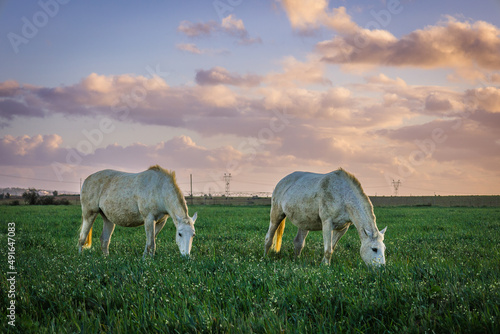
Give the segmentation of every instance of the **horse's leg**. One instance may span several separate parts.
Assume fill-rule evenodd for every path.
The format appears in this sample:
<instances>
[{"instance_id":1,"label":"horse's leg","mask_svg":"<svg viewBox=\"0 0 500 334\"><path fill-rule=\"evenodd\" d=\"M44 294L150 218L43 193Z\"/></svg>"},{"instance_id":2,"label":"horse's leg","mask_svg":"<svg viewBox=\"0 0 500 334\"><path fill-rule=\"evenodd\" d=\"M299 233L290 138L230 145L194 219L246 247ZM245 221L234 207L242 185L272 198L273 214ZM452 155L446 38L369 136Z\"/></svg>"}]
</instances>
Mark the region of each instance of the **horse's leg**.
<instances>
[{"instance_id":1,"label":"horse's leg","mask_svg":"<svg viewBox=\"0 0 500 334\"><path fill-rule=\"evenodd\" d=\"M323 225L323 233L325 245L325 256L323 260L323 263L329 265L333 251L341 237L346 233L350 225L351 224L347 224L343 229L339 230L333 230L329 233L330 237L328 238L328 237L325 233L325 225ZM329 244L328 241L327 239L329 239Z\"/></svg>"},{"instance_id":2,"label":"horse's leg","mask_svg":"<svg viewBox=\"0 0 500 334\"><path fill-rule=\"evenodd\" d=\"M339 230L333 230L332 245L332 252L334 251L337 244L341 237L346 233L350 226L350 224L347 224L343 229Z\"/></svg>"},{"instance_id":3,"label":"horse's leg","mask_svg":"<svg viewBox=\"0 0 500 334\"><path fill-rule=\"evenodd\" d=\"M105 256L109 255L109 243L115 227L115 224L111 222L103 215L103 232L100 239L101 239L101 247L102 251Z\"/></svg>"},{"instance_id":4,"label":"horse's leg","mask_svg":"<svg viewBox=\"0 0 500 334\"><path fill-rule=\"evenodd\" d=\"M299 257L303 248L305 244L305 240L309 232L310 231L304 230L299 228L296 236L293 243L294 243L295 249L295 254L298 258Z\"/></svg>"},{"instance_id":5,"label":"horse's leg","mask_svg":"<svg viewBox=\"0 0 500 334\"><path fill-rule=\"evenodd\" d=\"M332 239L333 231L332 220L330 219L326 219L328 220L323 221L322 228L323 232L324 248L324 257L322 261L323 264L329 265L330 263L331 258L333 250L332 245Z\"/></svg>"},{"instance_id":6,"label":"horse's leg","mask_svg":"<svg viewBox=\"0 0 500 334\"><path fill-rule=\"evenodd\" d=\"M166 218L157 222L156 221L155 227L154 240L155 246L153 247L156 247L156 238L157 236L164 226L166 224L167 218ZM147 250L147 246L146 244L146 248ZM153 253L154 255L154 250Z\"/></svg>"},{"instance_id":7,"label":"horse's leg","mask_svg":"<svg viewBox=\"0 0 500 334\"><path fill-rule=\"evenodd\" d=\"M155 239L166 223L168 216L163 219L157 222L155 228Z\"/></svg>"},{"instance_id":8,"label":"horse's leg","mask_svg":"<svg viewBox=\"0 0 500 334\"><path fill-rule=\"evenodd\" d=\"M146 218L144 223L146 235L146 245L145 250L143 256L143 260L148 253L150 256L154 256L155 250L155 220L152 214L149 214Z\"/></svg>"},{"instance_id":9,"label":"horse's leg","mask_svg":"<svg viewBox=\"0 0 500 334\"><path fill-rule=\"evenodd\" d=\"M280 209L273 205L271 208L270 219L270 223L268 231L265 238L265 251L264 256L267 254L273 243L274 236L276 232L276 231L282 222L285 217L285 216L284 212Z\"/></svg>"},{"instance_id":10,"label":"horse's leg","mask_svg":"<svg viewBox=\"0 0 500 334\"><path fill-rule=\"evenodd\" d=\"M82 212L82 224L78 243L79 249L79 253L83 252L82 251L82 248L89 248L91 245L91 233L89 237L89 233L91 232L92 227L95 220L99 212L94 212L89 210L83 209ZM87 238L89 238L88 240L87 242Z\"/></svg>"}]
</instances>

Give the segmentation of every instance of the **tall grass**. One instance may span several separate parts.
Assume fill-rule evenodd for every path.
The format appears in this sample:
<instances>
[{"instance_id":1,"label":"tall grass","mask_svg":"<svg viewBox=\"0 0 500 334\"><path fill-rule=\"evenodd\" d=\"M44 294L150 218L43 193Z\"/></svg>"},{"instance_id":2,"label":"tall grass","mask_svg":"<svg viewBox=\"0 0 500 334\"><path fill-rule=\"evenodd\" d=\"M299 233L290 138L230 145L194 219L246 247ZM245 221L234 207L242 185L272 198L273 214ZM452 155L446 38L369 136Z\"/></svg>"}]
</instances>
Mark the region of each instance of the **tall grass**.
<instances>
[{"instance_id":1,"label":"tall grass","mask_svg":"<svg viewBox=\"0 0 500 334\"><path fill-rule=\"evenodd\" d=\"M500 209L444 208L375 208L379 228L386 227L387 265L378 271L366 268L359 255L360 240L354 227L341 239L333 255L331 267L322 266L323 245L321 233L310 233L300 259L294 259L292 241L297 230L290 222L286 226L281 253L263 257L264 239L268 226L269 207L191 207L190 212L199 211L191 260L181 258L174 240L175 230L171 220L157 238L157 252L154 259L141 260L146 238L143 228L116 228L110 246L110 257L102 257L98 242L103 222L99 217L94 226L95 242L91 250L78 254L76 245L81 219L80 207L22 207L0 207L1 273L2 306L8 304L6 276L7 222L16 222L16 264L18 274L16 284L16 327L9 326L2 315L3 332L38 333L66 332L105 333L198 332L235 333L246 332L269 333L283 332L314 333L425 333L500 333Z\"/></svg>"}]
</instances>

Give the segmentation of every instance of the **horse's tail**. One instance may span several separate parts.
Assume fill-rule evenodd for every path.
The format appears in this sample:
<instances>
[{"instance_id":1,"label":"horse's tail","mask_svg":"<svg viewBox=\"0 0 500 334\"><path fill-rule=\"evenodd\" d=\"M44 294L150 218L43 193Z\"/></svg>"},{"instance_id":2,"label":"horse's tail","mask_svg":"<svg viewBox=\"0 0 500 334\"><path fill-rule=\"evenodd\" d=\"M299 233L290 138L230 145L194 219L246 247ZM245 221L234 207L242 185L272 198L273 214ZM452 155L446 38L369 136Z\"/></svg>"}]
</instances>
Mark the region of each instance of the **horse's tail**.
<instances>
[{"instance_id":1,"label":"horse's tail","mask_svg":"<svg viewBox=\"0 0 500 334\"><path fill-rule=\"evenodd\" d=\"M281 248L282 238L285 227L285 224L286 216L279 224L274 236L273 241L272 248L275 252L279 252Z\"/></svg>"},{"instance_id":2,"label":"horse's tail","mask_svg":"<svg viewBox=\"0 0 500 334\"><path fill-rule=\"evenodd\" d=\"M91 227L87 235L84 243L81 247L86 249L91 247L92 243L92 227ZM80 230L80 238L82 237L81 234L83 228L84 220L82 215L82 224Z\"/></svg>"},{"instance_id":3,"label":"horse's tail","mask_svg":"<svg viewBox=\"0 0 500 334\"><path fill-rule=\"evenodd\" d=\"M91 229L90 229L84 244L83 247L84 248L90 248L92 244L92 226Z\"/></svg>"}]
</instances>

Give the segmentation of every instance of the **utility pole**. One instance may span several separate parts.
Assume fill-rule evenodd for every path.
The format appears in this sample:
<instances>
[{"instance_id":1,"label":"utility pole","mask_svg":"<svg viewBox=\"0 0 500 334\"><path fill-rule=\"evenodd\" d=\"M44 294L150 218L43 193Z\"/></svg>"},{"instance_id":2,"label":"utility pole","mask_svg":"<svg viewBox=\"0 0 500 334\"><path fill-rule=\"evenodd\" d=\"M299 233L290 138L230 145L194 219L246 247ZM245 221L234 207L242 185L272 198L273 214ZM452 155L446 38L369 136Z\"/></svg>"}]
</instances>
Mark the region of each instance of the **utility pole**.
<instances>
[{"instance_id":1,"label":"utility pole","mask_svg":"<svg viewBox=\"0 0 500 334\"><path fill-rule=\"evenodd\" d=\"M191 202L191 206L193 203L193 195L192 180L192 174L190 174L190 192Z\"/></svg>"},{"instance_id":2,"label":"utility pole","mask_svg":"<svg viewBox=\"0 0 500 334\"><path fill-rule=\"evenodd\" d=\"M225 193L226 197L229 197L230 189L230 185L231 177L232 179L231 173L224 173L225 189Z\"/></svg>"},{"instance_id":3,"label":"utility pole","mask_svg":"<svg viewBox=\"0 0 500 334\"><path fill-rule=\"evenodd\" d=\"M75 203L78 204L78 199L81 199L82 181L82 178L80 178L80 186L79 195L77 199L75 199Z\"/></svg>"},{"instance_id":4,"label":"utility pole","mask_svg":"<svg viewBox=\"0 0 500 334\"><path fill-rule=\"evenodd\" d=\"M398 196L398 191L401 184L401 181L400 180L394 181L396 180L392 180L392 184L394 188L394 196Z\"/></svg>"}]
</instances>

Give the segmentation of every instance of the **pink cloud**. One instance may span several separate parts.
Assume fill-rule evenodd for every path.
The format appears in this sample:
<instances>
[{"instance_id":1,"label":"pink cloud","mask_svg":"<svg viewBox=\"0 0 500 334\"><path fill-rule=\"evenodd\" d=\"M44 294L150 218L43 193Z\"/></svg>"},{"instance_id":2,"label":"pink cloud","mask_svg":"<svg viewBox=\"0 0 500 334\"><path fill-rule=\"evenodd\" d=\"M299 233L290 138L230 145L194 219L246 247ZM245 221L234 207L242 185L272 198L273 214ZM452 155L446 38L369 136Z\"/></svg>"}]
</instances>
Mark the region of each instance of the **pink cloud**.
<instances>
[{"instance_id":1,"label":"pink cloud","mask_svg":"<svg viewBox=\"0 0 500 334\"><path fill-rule=\"evenodd\" d=\"M259 86L261 79L258 75L246 75L242 76L236 73L231 73L224 68L220 67L214 67L208 70L197 70L195 80L200 85L215 85L222 84L226 85L243 86Z\"/></svg>"},{"instance_id":2,"label":"pink cloud","mask_svg":"<svg viewBox=\"0 0 500 334\"><path fill-rule=\"evenodd\" d=\"M190 37L194 37L209 36L218 29L218 25L216 21L211 21L203 23L199 22L200 23L193 23L189 21L182 21L179 25L177 29L180 32Z\"/></svg>"},{"instance_id":3,"label":"pink cloud","mask_svg":"<svg viewBox=\"0 0 500 334\"><path fill-rule=\"evenodd\" d=\"M116 120L159 125L184 126L187 119L194 116L221 114L227 114L229 109L235 110L239 98L226 87L211 86L169 87L164 80L158 77L150 78L128 75L106 76L91 74L75 85L54 88L36 87L25 88L16 92L16 96L0 98L0 117L9 120L17 116L41 117L56 113L66 115L89 116L103 115Z\"/></svg>"},{"instance_id":4,"label":"pink cloud","mask_svg":"<svg viewBox=\"0 0 500 334\"><path fill-rule=\"evenodd\" d=\"M421 30L416 30L398 39L388 32L383 30L370 30L359 27L347 30L337 30L341 34L332 39L318 43L316 48L326 62L337 64L349 64L395 66L409 66L423 68L455 68L476 66L485 70L500 70L500 29L492 24L482 21L471 23L467 21L462 22L450 17L447 21L439 25L431 26Z\"/></svg>"},{"instance_id":5,"label":"pink cloud","mask_svg":"<svg viewBox=\"0 0 500 334\"><path fill-rule=\"evenodd\" d=\"M256 78L217 67L198 71L198 84L187 86L170 86L164 79L127 75L107 76L92 74L73 85L50 88L25 85L19 89L12 83L0 101L22 101L25 107L43 111L46 118L54 114L88 117L105 117L115 122L163 125L192 131L201 137L210 136L227 140L227 144L209 147L185 135L178 135L168 140L146 145L139 143L125 145L115 144L99 147L84 153L78 151L78 144L72 148L65 145L57 135L16 137L5 135L1 140L2 165L10 168L16 166L50 169L53 162L71 166L63 176L73 178L99 168L112 168L138 171L157 163L173 169L241 170L245 173L302 169L327 171L343 166L362 171L370 170L372 179L400 165L398 157L408 157L417 147L414 141L425 140L436 126L445 126L449 120L457 121L461 114L467 115L463 130L447 134L449 140L440 144L431 158L427 159L418 172L428 175L433 173L432 163L451 164L454 160L470 167L473 159L476 168L489 171L496 162L499 121L498 116L497 91L495 87L471 89L461 92L448 87L411 85L399 78L391 78L381 73L365 78L365 82L345 86L309 87L309 81L304 78L292 85L280 85L285 76L305 66L317 66L313 58L303 63L295 60L283 65L283 71ZM9 114L11 118L36 116L12 108ZM79 161L68 161L68 156L79 154ZM320 66L315 78L322 78L322 70Z\"/></svg>"},{"instance_id":6,"label":"pink cloud","mask_svg":"<svg viewBox=\"0 0 500 334\"><path fill-rule=\"evenodd\" d=\"M18 95L21 88L19 84L15 81L13 80L9 80L4 82L0 83L0 97L12 97Z\"/></svg>"},{"instance_id":7,"label":"pink cloud","mask_svg":"<svg viewBox=\"0 0 500 334\"><path fill-rule=\"evenodd\" d=\"M465 92L465 99L475 107L494 113L500 113L500 88L489 86L490 87L485 87L470 89Z\"/></svg>"},{"instance_id":8,"label":"pink cloud","mask_svg":"<svg viewBox=\"0 0 500 334\"><path fill-rule=\"evenodd\" d=\"M243 75L229 71L221 67L215 67L208 70L198 70L196 80L199 85L189 86L170 86L160 77L149 78L129 75L107 76L92 74L77 84L52 88L25 86L10 97L0 97L0 115L6 124L15 117L48 117L53 114L69 115L87 117L103 116L121 122L161 125L195 130L202 134L209 135L217 134L256 135L259 130L268 126L273 110L286 111L298 120L329 120L334 128L349 126L369 128L380 126L398 126L405 118L424 114L436 116L458 114L466 110L484 109L489 112L498 112L500 105L500 95L495 87L477 88L461 93L445 87L408 85L401 79L392 79L382 74L366 78L366 84L357 84L346 87L331 87L326 90L318 90L292 85L282 85L283 81L301 68L315 65L295 61L285 64L285 72L263 77L251 74ZM321 82L322 73L320 69L313 77L302 77L302 82Z\"/></svg>"},{"instance_id":9,"label":"pink cloud","mask_svg":"<svg viewBox=\"0 0 500 334\"><path fill-rule=\"evenodd\" d=\"M14 116L31 117L44 117L45 113L41 107L27 105L21 101L14 99L0 99L0 119L2 118L8 120L12 120Z\"/></svg>"},{"instance_id":10,"label":"pink cloud","mask_svg":"<svg viewBox=\"0 0 500 334\"><path fill-rule=\"evenodd\" d=\"M30 94L30 86L22 87L15 81L11 80L0 83L0 128L8 126L9 122L15 117L34 117L41 118L46 116L43 106L34 101L32 94Z\"/></svg>"},{"instance_id":11,"label":"pink cloud","mask_svg":"<svg viewBox=\"0 0 500 334\"><path fill-rule=\"evenodd\" d=\"M316 51L326 63L343 65L344 69L363 69L367 67L386 66L427 68L455 68L455 74L449 76L450 81L460 78L473 81L487 79L494 83L498 74L486 75L486 71L500 71L500 29L494 25L483 21L470 22L466 21L460 21L452 17L448 16L445 21L438 24L414 31L398 39L388 31L380 29L371 29L361 27L352 20L344 7L329 9L329 0L313 1L283 0L281 3L289 19L292 26L300 31L306 31L326 27L335 31L339 34L332 39L317 43ZM396 7L389 9L399 11Z\"/></svg>"},{"instance_id":12,"label":"pink cloud","mask_svg":"<svg viewBox=\"0 0 500 334\"><path fill-rule=\"evenodd\" d=\"M176 48L179 50L198 55L222 55L231 53L227 50L223 49L200 49L196 44L192 43L178 43L180 44L176 44Z\"/></svg>"},{"instance_id":13,"label":"pink cloud","mask_svg":"<svg viewBox=\"0 0 500 334\"><path fill-rule=\"evenodd\" d=\"M0 152L3 158L1 164L2 165L46 166L55 162L64 164L75 165L74 161L78 161L77 165L106 165L139 167L145 164L153 164L159 161L170 166L188 168L197 167L201 164L208 168L223 167L228 161L242 159L242 153L229 145L211 149L198 145L189 136L179 136L154 145L146 145L138 143L127 146L123 146L116 144L106 146L89 153L78 151L78 144L76 149L69 149L64 147L62 138L56 134L50 135L36 135L32 137L26 135L17 137L7 135L0 139ZM80 159L68 159L68 153L72 158L78 155Z\"/></svg>"},{"instance_id":14,"label":"pink cloud","mask_svg":"<svg viewBox=\"0 0 500 334\"><path fill-rule=\"evenodd\" d=\"M195 54L201 54L205 53L205 52L199 49L195 44L191 43L180 43L176 45L176 48L180 50Z\"/></svg>"},{"instance_id":15,"label":"pink cloud","mask_svg":"<svg viewBox=\"0 0 500 334\"><path fill-rule=\"evenodd\" d=\"M293 28L297 29L302 32L307 32L311 30L317 29L323 25L342 33L351 33L358 29L357 24L353 22L347 13L345 7L334 8L330 10L328 7L330 1L326 0L284 0L280 2L283 6Z\"/></svg>"},{"instance_id":16,"label":"pink cloud","mask_svg":"<svg viewBox=\"0 0 500 334\"><path fill-rule=\"evenodd\" d=\"M428 95L425 102L425 106L426 110L428 110L432 112L437 111L447 111L451 109L452 109L452 105L449 100L445 98L441 98L435 94L432 94Z\"/></svg>"},{"instance_id":17,"label":"pink cloud","mask_svg":"<svg viewBox=\"0 0 500 334\"><path fill-rule=\"evenodd\" d=\"M2 157L2 161L1 165L8 166L42 166L50 164L53 161L63 159L66 150L60 146L62 142L62 138L55 134L51 135L38 135L31 137L26 135L15 137L7 135L0 139L0 154Z\"/></svg>"},{"instance_id":18,"label":"pink cloud","mask_svg":"<svg viewBox=\"0 0 500 334\"><path fill-rule=\"evenodd\" d=\"M187 21L182 21L178 26L177 30L189 37L209 37L217 33L223 34L237 38L237 43L243 45L247 45L259 43L263 43L260 37L251 37L246 29L242 20L237 18L232 14L231 14L224 18L223 18L221 24L213 21L194 23Z\"/></svg>"},{"instance_id":19,"label":"pink cloud","mask_svg":"<svg viewBox=\"0 0 500 334\"><path fill-rule=\"evenodd\" d=\"M481 113L470 117L458 118L451 120L436 120L423 124L406 126L391 130L381 130L377 133L400 144L399 149L400 154L404 152L409 156L414 152L414 156L419 160L435 160L441 162L451 162L469 164L473 161L476 166L495 171L500 164L500 146L495 142L498 138L498 125L500 125L500 119L497 115ZM496 127L483 121L487 119L497 124Z\"/></svg>"},{"instance_id":20,"label":"pink cloud","mask_svg":"<svg viewBox=\"0 0 500 334\"><path fill-rule=\"evenodd\" d=\"M258 43L263 43L260 37L251 38L249 34L244 25L242 20L237 18L232 14L231 14L223 19L221 25L222 30L226 33L230 35L234 36L238 38L238 43L244 45L248 45Z\"/></svg>"},{"instance_id":21,"label":"pink cloud","mask_svg":"<svg viewBox=\"0 0 500 334\"><path fill-rule=\"evenodd\" d=\"M325 75L325 65L318 59L314 57L310 57L307 61L302 62L291 56L285 58L281 61L283 69L283 71L279 73L269 73L266 77L266 81L275 86L285 87L294 86L298 84L313 84L332 85L332 82Z\"/></svg>"}]
</instances>

